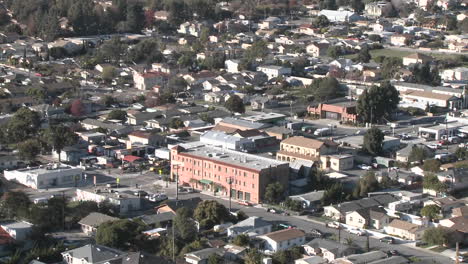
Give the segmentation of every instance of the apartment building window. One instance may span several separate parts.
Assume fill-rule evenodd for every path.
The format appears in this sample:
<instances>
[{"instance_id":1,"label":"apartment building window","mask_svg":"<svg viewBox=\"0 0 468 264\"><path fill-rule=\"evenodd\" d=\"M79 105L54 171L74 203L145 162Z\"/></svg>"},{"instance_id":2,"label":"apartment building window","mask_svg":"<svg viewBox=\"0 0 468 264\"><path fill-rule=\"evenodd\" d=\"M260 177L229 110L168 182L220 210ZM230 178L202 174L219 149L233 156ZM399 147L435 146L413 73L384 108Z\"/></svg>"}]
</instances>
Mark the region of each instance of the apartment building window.
<instances>
[{"instance_id":1,"label":"apartment building window","mask_svg":"<svg viewBox=\"0 0 468 264\"><path fill-rule=\"evenodd\" d=\"M252 184L252 188L255 188L255 184Z\"/></svg>"},{"instance_id":2,"label":"apartment building window","mask_svg":"<svg viewBox=\"0 0 468 264\"><path fill-rule=\"evenodd\" d=\"M244 177L247 177L247 173L245 171L244 173Z\"/></svg>"}]
</instances>

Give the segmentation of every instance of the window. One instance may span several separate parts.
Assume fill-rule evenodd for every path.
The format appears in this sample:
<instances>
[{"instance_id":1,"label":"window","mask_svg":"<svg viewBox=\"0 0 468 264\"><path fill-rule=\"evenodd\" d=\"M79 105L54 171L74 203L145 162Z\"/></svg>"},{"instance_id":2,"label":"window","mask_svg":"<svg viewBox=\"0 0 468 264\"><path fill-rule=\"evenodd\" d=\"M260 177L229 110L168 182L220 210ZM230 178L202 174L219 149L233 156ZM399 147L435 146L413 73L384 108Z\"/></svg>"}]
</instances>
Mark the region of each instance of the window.
<instances>
[{"instance_id":1,"label":"window","mask_svg":"<svg viewBox=\"0 0 468 264\"><path fill-rule=\"evenodd\" d=\"M359 219L358 222L361 223L363 222L362 219Z\"/></svg>"},{"instance_id":2,"label":"window","mask_svg":"<svg viewBox=\"0 0 468 264\"><path fill-rule=\"evenodd\" d=\"M252 184L252 188L255 188L255 184Z\"/></svg>"},{"instance_id":3,"label":"window","mask_svg":"<svg viewBox=\"0 0 468 264\"><path fill-rule=\"evenodd\" d=\"M349 221L351 221L352 223L353 219L352 217L351 217L349 217Z\"/></svg>"},{"instance_id":4,"label":"window","mask_svg":"<svg viewBox=\"0 0 468 264\"><path fill-rule=\"evenodd\" d=\"M247 173L246 172L243 173L245 178L246 176L247 178Z\"/></svg>"}]
</instances>

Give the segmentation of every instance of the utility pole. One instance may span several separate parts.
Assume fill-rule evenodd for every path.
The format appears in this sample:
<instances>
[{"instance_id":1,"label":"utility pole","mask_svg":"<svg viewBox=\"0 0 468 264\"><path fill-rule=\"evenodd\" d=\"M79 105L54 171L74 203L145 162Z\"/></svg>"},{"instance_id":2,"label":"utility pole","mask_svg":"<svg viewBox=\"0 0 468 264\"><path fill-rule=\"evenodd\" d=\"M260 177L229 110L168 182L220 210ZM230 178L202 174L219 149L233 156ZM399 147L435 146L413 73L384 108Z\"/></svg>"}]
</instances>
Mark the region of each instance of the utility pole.
<instances>
[{"instance_id":1,"label":"utility pole","mask_svg":"<svg viewBox=\"0 0 468 264\"><path fill-rule=\"evenodd\" d=\"M231 208L232 210L231 206L232 192L232 177L229 177L229 210L230 214L232 211Z\"/></svg>"},{"instance_id":2,"label":"utility pole","mask_svg":"<svg viewBox=\"0 0 468 264\"><path fill-rule=\"evenodd\" d=\"M62 197L63 201L62 202L62 230L65 230L65 191L62 190L61 193L62 193Z\"/></svg>"},{"instance_id":3,"label":"utility pole","mask_svg":"<svg viewBox=\"0 0 468 264\"><path fill-rule=\"evenodd\" d=\"M455 260L455 264L459 264L460 260L459 259L459 242L456 242L456 247Z\"/></svg>"}]
</instances>

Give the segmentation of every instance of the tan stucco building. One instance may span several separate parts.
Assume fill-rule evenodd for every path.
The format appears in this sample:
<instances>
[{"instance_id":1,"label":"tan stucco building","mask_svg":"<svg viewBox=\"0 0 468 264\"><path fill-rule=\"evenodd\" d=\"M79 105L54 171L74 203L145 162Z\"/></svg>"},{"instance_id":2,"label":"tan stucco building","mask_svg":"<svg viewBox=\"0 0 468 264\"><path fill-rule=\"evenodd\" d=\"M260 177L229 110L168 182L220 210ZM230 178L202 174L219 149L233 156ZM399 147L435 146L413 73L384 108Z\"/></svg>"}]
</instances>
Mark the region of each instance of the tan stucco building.
<instances>
[{"instance_id":1,"label":"tan stucco building","mask_svg":"<svg viewBox=\"0 0 468 264\"><path fill-rule=\"evenodd\" d=\"M296 160L317 161L321 155L325 155L335 153L337 150L337 144L331 141L321 141L300 136L294 136L296 137L291 137L282 141L280 145L280 150L277 154L277 160L290 162Z\"/></svg>"}]
</instances>

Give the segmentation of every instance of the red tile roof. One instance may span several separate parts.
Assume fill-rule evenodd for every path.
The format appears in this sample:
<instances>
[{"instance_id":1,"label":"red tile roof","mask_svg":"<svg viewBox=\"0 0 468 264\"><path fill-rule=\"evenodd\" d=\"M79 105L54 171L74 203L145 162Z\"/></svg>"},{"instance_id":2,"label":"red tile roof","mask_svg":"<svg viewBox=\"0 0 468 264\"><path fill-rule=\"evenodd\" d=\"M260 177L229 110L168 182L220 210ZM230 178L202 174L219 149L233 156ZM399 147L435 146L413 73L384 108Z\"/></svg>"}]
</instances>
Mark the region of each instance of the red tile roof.
<instances>
[{"instance_id":1,"label":"red tile roof","mask_svg":"<svg viewBox=\"0 0 468 264\"><path fill-rule=\"evenodd\" d=\"M143 158L131 155L126 155L128 156L125 156L123 160L129 162L134 162L138 160L140 160Z\"/></svg>"}]
</instances>

